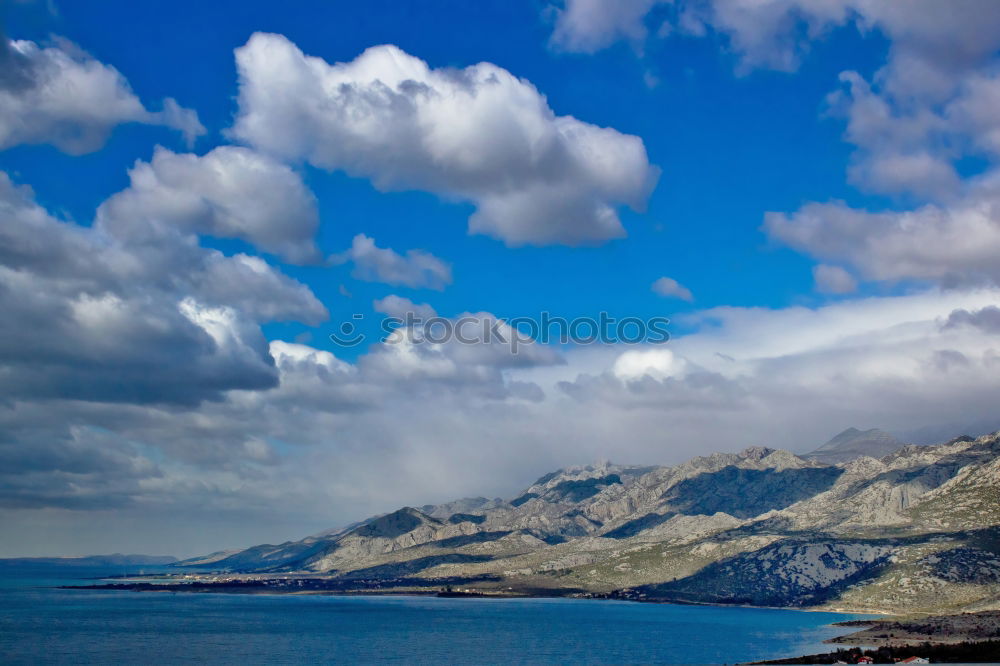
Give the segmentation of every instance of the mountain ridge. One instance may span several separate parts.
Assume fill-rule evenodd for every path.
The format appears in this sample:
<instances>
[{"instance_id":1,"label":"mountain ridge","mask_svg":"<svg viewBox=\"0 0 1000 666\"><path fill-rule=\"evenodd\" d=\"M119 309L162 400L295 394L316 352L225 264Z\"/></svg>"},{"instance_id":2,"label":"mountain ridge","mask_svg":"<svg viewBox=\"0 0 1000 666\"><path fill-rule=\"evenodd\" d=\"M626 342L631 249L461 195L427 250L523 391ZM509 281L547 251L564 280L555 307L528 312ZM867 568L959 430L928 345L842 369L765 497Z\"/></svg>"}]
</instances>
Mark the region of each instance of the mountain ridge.
<instances>
[{"instance_id":1,"label":"mountain ridge","mask_svg":"<svg viewBox=\"0 0 1000 666\"><path fill-rule=\"evenodd\" d=\"M935 446L901 446L883 457L862 456L834 464L765 447L752 447L738 453L715 453L672 466L632 466L607 463L563 469L544 475L510 499L467 498L439 505L405 507L324 535L178 563L244 575L317 576L336 581L379 580L380 589L392 589L394 580L429 586L460 579L479 588L653 600L919 612L1000 607L1000 437L998 433L977 438L959 437ZM834 443L833 449L871 431L857 431Z\"/></svg>"}]
</instances>

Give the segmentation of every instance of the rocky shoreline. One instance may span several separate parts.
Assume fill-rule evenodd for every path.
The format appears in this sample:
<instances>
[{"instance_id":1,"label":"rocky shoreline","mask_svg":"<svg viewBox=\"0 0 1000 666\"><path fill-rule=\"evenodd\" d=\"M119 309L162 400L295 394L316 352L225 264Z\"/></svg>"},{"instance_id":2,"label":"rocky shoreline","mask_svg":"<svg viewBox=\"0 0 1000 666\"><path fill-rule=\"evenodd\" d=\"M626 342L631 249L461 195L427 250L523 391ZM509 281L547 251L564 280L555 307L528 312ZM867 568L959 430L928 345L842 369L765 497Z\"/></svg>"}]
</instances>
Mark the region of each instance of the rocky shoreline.
<instances>
[{"instance_id":1,"label":"rocky shoreline","mask_svg":"<svg viewBox=\"0 0 1000 666\"><path fill-rule=\"evenodd\" d=\"M930 642L936 644L953 644L982 641L1000 641L1000 611L984 611L976 613L965 613L954 615L941 615L897 620L885 619L849 621L836 623L837 626L850 627L862 626L867 628L825 642L832 643L888 647L923 642Z\"/></svg>"},{"instance_id":2,"label":"rocky shoreline","mask_svg":"<svg viewBox=\"0 0 1000 666\"><path fill-rule=\"evenodd\" d=\"M852 648L841 648L833 652L815 654L789 658L751 662L753 664L849 664L938 663L1000 663L1000 640L953 643L933 643L907 644L881 647L872 649Z\"/></svg>"},{"instance_id":3,"label":"rocky shoreline","mask_svg":"<svg viewBox=\"0 0 1000 666\"><path fill-rule=\"evenodd\" d=\"M894 663L914 657L937 663L1000 663L1000 611L984 611L976 613L964 613L953 615L939 615L915 618L856 620L833 623L841 627L865 627L858 631L827 640L826 643L856 646L849 648L839 648L831 652L757 662L759 664ZM871 658L872 662L859 661L864 657Z\"/></svg>"}]
</instances>

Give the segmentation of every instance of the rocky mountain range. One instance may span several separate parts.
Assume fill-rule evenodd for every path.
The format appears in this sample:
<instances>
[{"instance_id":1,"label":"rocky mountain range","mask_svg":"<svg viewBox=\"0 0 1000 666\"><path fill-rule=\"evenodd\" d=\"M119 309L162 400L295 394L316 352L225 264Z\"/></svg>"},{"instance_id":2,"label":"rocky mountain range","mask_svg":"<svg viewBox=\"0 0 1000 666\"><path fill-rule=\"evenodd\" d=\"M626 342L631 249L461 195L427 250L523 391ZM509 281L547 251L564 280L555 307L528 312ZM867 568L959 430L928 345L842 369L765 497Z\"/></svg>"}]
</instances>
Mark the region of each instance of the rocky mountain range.
<instances>
[{"instance_id":1,"label":"rocky mountain range","mask_svg":"<svg viewBox=\"0 0 1000 666\"><path fill-rule=\"evenodd\" d=\"M607 464L567 468L545 475L510 499L468 498L441 505L409 507L299 541L220 553L183 562L179 566L258 576L310 577L341 581L345 590L355 581L383 581L382 590L421 584L430 587L458 582L464 589L676 601L907 612L1000 609L1000 433L928 446L904 446L880 457L847 455L865 441L876 454L891 443L878 431L843 433L817 452L850 458L832 463L829 455L800 455L755 446L738 453L716 453L673 466L630 466Z\"/></svg>"}]
</instances>

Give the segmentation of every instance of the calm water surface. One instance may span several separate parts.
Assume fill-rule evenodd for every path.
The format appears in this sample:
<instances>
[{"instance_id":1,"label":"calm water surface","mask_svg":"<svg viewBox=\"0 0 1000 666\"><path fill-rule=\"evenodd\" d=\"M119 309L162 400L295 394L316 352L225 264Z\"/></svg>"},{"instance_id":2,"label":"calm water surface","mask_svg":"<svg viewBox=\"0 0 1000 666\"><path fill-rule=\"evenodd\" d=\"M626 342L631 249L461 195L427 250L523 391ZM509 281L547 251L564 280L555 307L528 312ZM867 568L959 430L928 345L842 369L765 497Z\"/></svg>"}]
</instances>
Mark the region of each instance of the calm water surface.
<instances>
[{"instance_id":1,"label":"calm water surface","mask_svg":"<svg viewBox=\"0 0 1000 666\"><path fill-rule=\"evenodd\" d=\"M81 591L51 589L51 585L72 583L110 572L59 568L11 569L0 569L0 663L134 664L139 663L285 664L328 662L359 663L575 664L632 663L726 663L826 651L821 640L846 632L828 623L864 616L760 609L724 608L559 599L445 599L421 597L356 597Z\"/></svg>"}]
</instances>

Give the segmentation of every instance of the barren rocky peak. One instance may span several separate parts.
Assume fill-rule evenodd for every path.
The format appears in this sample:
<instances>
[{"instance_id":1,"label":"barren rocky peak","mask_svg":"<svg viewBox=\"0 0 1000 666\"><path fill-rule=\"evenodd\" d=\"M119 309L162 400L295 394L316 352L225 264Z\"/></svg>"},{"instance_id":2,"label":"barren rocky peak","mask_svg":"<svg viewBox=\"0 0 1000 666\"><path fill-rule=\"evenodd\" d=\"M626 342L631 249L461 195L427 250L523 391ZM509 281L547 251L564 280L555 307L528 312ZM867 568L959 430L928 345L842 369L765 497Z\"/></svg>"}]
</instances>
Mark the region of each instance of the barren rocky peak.
<instances>
[{"instance_id":1,"label":"barren rocky peak","mask_svg":"<svg viewBox=\"0 0 1000 666\"><path fill-rule=\"evenodd\" d=\"M752 446L745 449L738 454L741 459L759 461L771 455L776 450L761 446Z\"/></svg>"},{"instance_id":2,"label":"barren rocky peak","mask_svg":"<svg viewBox=\"0 0 1000 666\"><path fill-rule=\"evenodd\" d=\"M862 430L852 427L843 431L815 450L804 455L805 458L828 464L834 464L847 462L861 456L880 457L887 455L905 445L890 433L877 429Z\"/></svg>"}]
</instances>

